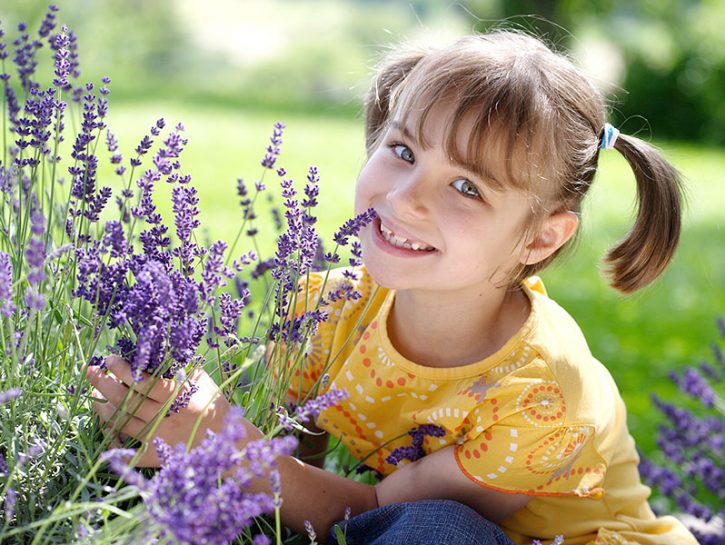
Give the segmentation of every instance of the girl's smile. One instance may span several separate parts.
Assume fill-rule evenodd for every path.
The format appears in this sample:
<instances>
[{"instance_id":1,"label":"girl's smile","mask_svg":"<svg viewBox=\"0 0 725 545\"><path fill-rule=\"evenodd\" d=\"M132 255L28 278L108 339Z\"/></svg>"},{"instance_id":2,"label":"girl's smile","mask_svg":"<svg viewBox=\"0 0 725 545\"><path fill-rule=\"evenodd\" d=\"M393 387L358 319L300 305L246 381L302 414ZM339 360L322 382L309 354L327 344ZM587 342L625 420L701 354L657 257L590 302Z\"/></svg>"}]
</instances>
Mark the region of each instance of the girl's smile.
<instances>
[{"instance_id":1,"label":"girl's smile","mask_svg":"<svg viewBox=\"0 0 725 545\"><path fill-rule=\"evenodd\" d=\"M436 248L423 241L417 239L400 228L396 227L387 219L383 221L378 215L372 225L374 235L373 240L381 250L397 255L419 257L437 251Z\"/></svg>"}]
</instances>

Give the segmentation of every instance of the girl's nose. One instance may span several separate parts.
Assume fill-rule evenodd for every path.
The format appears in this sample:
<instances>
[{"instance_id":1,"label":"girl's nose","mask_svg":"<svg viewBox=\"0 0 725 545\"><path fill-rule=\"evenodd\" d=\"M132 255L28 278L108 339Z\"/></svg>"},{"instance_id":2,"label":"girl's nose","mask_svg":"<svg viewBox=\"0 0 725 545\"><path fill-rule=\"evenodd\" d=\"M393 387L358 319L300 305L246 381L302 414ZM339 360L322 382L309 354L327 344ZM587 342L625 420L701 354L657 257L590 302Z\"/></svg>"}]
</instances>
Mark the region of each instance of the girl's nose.
<instances>
[{"instance_id":1,"label":"girl's nose","mask_svg":"<svg viewBox=\"0 0 725 545\"><path fill-rule=\"evenodd\" d=\"M431 205L430 199L431 197L422 179L418 178L410 178L405 180L401 180L398 185L389 191L387 195L387 199L394 213L402 219L408 218L415 219L421 219L429 214Z\"/></svg>"}]
</instances>

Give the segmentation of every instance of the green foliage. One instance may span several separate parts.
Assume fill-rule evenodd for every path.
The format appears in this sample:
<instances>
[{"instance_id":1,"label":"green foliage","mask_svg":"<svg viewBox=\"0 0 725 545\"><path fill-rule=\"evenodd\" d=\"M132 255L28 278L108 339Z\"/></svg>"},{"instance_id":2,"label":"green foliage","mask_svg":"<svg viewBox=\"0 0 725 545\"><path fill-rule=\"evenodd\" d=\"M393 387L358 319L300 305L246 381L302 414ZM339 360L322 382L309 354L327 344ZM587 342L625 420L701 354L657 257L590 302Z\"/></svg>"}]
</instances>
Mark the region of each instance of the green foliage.
<instances>
[{"instance_id":1,"label":"green foliage","mask_svg":"<svg viewBox=\"0 0 725 545\"><path fill-rule=\"evenodd\" d=\"M465 3L474 15L482 18L476 25L480 31L500 24L500 19L506 19L508 24L528 29L545 36L555 43L571 47L586 33L595 33L617 49L626 67L625 78L619 83L623 90L615 99L614 123L621 124L633 116L642 116L651 123L654 134L661 138L701 140L718 143L725 142L725 103L722 99L722 91L725 86L725 35L721 32L725 19L725 3L718 0L661 0L610 0L598 2L580 0L514 1L472 0Z\"/></svg>"},{"instance_id":2,"label":"green foliage","mask_svg":"<svg viewBox=\"0 0 725 545\"><path fill-rule=\"evenodd\" d=\"M106 74L113 79L116 98L162 97L172 95L178 100L290 112L298 111L351 114L359 111L360 98L366 90L370 68L379 51L400 40L461 35L474 28L482 30L503 25L517 27L543 35L562 48L573 47L584 37L591 34L608 43L626 67L620 90L614 97L613 121L619 125L634 116L643 116L652 126L652 134L664 138L725 142L725 101L721 100L725 81L725 3L715 0L680 1L612 0L597 3L580 0L470 0L451 6L429 0L415 2L335 0L304 2L288 0L209 0L202 11L192 0L161 0L155 3L138 0L108 0L101 2L61 0L62 20L78 33L85 79L97 80ZM39 21L46 6L44 1L7 0L0 5L0 18L9 29L20 19L33 23Z\"/></svg>"}]
</instances>

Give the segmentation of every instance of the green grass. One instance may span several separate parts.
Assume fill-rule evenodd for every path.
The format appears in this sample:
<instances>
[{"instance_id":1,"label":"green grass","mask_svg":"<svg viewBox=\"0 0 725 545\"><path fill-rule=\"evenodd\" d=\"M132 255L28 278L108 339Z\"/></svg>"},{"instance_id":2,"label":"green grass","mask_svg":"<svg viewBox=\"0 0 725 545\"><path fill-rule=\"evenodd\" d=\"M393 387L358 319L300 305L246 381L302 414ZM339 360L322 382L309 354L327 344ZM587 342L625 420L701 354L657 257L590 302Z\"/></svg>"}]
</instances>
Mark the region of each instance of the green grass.
<instances>
[{"instance_id":1,"label":"green grass","mask_svg":"<svg viewBox=\"0 0 725 545\"><path fill-rule=\"evenodd\" d=\"M666 398L675 393L666 373L710 358L710 344L718 338L714 320L719 313L725 312L725 253L720 249L724 229L722 208L725 203L725 186L719 180L725 170L725 152L686 144L664 143L662 147L666 155L685 176L689 200L680 247L672 265L655 284L627 298L610 289L599 271L600 258L632 225L635 184L628 165L616 151L603 155L600 173L584 207L583 235L575 251L542 273L551 295L576 318L588 339L593 353L610 369L628 406L631 430L644 453L653 449L657 415L648 399L653 391ZM200 192L204 236L232 241L240 222L240 212L235 195L235 180L239 176L252 183L263 173L259 163L274 122L280 120L287 124L279 165L285 167L302 189L308 165L318 165L322 179L318 228L327 241L338 226L351 215L355 179L364 159L362 120L286 113L282 119L268 112L255 112L158 102L138 104L112 104L110 126L117 134L125 151L133 148L142 135L139 131L162 115L171 123L184 121L190 141L181 161ZM277 176L269 172L265 179L273 193L276 189ZM269 235L261 241L268 254L273 244Z\"/></svg>"}]
</instances>

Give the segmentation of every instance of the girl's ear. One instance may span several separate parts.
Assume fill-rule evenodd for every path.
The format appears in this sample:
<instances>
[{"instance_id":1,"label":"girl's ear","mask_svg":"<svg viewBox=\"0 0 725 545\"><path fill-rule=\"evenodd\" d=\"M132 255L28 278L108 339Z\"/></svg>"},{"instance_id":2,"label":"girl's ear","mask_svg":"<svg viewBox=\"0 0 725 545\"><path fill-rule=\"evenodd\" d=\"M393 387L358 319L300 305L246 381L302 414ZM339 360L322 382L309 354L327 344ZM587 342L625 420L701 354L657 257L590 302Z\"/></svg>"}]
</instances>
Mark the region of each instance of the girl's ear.
<instances>
[{"instance_id":1,"label":"girl's ear","mask_svg":"<svg viewBox=\"0 0 725 545\"><path fill-rule=\"evenodd\" d=\"M576 213L569 211L555 212L547 217L536 233L534 238L526 245L522 261L523 265L532 265L541 262L550 256L565 244L574 234L578 226L579 219Z\"/></svg>"}]
</instances>

